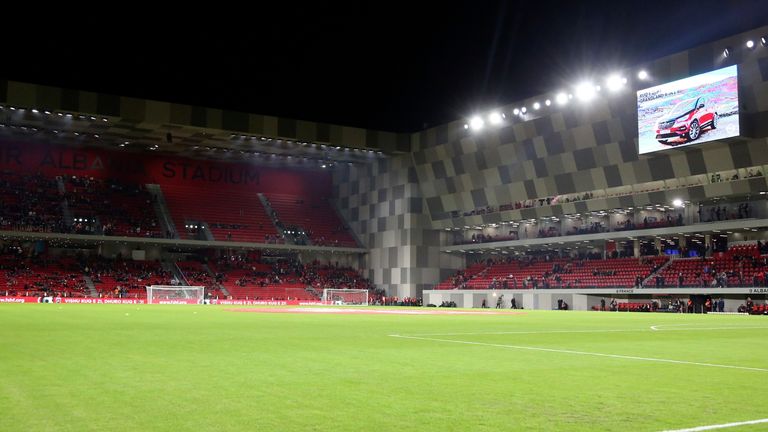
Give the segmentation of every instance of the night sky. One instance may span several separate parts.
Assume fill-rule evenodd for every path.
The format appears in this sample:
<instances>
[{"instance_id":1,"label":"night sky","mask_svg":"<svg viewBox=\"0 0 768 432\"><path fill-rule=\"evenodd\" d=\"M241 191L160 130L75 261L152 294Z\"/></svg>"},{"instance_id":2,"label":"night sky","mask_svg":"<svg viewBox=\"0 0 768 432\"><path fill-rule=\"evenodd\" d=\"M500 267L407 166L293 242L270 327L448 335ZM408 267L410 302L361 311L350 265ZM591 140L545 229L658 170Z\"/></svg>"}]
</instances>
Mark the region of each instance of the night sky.
<instances>
[{"instance_id":1,"label":"night sky","mask_svg":"<svg viewBox=\"0 0 768 432\"><path fill-rule=\"evenodd\" d=\"M188 10L173 17L158 17L146 11L86 20L47 25L45 32L31 30L21 34L6 31L3 76L7 79L122 95L399 132L410 132L468 116L473 112L555 90L591 75L601 77L614 68L630 67L768 23L768 0L640 1L477 1L434 2L430 7L420 2L361 2L356 6L331 6L324 5L268 7L254 1L247 10L231 8L217 12L204 9Z\"/></svg>"}]
</instances>

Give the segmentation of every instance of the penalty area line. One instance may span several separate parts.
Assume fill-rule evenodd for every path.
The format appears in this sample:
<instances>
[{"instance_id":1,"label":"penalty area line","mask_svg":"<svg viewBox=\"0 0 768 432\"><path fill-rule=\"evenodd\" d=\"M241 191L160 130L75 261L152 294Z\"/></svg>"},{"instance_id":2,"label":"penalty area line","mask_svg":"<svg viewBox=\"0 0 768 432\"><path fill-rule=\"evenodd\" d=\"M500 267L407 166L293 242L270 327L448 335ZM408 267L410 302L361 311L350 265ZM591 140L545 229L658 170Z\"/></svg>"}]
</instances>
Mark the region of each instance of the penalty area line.
<instances>
[{"instance_id":1,"label":"penalty area line","mask_svg":"<svg viewBox=\"0 0 768 432\"><path fill-rule=\"evenodd\" d=\"M599 353L572 350L537 347L476 342L434 338L413 336L395 335L387 335L396 338L450 343L511 349L557 353L600 357L651 362L676 364L707 367L730 369L764 372L768 372L768 369L751 367L687 361L680 360L646 357Z\"/></svg>"},{"instance_id":2,"label":"penalty area line","mask_svg":"<svg viewBox=\"0 0 768 432\"><path fill-rule=\"evenodd\" d=\"M695 432L712 430L729 428L750 425L765 423L768 423L768 417L763 419L753 420L747 421L728 423L724 424L712 425L700 426L691 428L670 430L666 430L663 432Z\"/></svg>"}]
</instances>

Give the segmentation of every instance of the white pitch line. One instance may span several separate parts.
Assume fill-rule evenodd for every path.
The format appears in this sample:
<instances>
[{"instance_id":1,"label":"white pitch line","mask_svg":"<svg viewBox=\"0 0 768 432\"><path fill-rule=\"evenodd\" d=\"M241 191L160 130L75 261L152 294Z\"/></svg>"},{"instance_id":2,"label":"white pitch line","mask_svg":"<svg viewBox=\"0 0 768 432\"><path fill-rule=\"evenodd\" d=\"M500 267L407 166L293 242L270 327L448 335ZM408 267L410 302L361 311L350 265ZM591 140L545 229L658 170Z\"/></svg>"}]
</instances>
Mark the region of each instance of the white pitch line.
<instances>
[{"instance_id":1,"label":"white pitch line","mask_svg":"<svg viewBox=\"0 0 768 432\"><path fill-rule=\"evenodd\" d=\"M696 362L668 359L654 358L589 352L571 350L536 347L487 343L466 341L452 340L422 337L397 335L387 335L391 337L408 339L432 341L461 344L493 347L524 350L548 352L582 355L643 361L666 363L690 365L708 367L755 371L764 372L768 372L768 369L740 366Z\"/></svg>"},{"instance_id":2,"label":"white pitch line","mask_svg":"<svg viewBox=\"0 0 768 432\"><path fill-rule=\"evenodd\" d=\"M693 324L691 323L684 323L682 324L661 324L650 326L650 329L655 331L659 331L660 330L659 327L663 327L680 326L688 326Z\"/></svg>"},{"instance_id":3,"label":"white pitch line","mask_svg":"<svg viewBox=\"0 0 768 432\"><path fill-rule=\"evenodd\" d=\"M489 335L540 334L557 334L580 333L601 333L624 332L646 332L651 330L656 331L689 331L712 330L733 330L768 329L768 326L717 327L695 328L675 328L669 329L655 328L663 325L651 326L650 330L648 328L632 329L605 329L583 330L551 330L529 331L509 331L487 332L477 332L471 333L467 332L461 333L446 333L414 334L410 336L458 336Z\"/></svg>"},{"instance_id":4,"label":"white pitch line","mask_svg":"<svg viewBox=\"0 0 768 432\"><path fill-rule=\"evenodd\" d=\"M753 420L749 421L737 422L723 424L702 426L690 428L683 429L669 430L663 432L695 432L712 430L751 425L764 423L768 423L768 418L764 419Z\"/></svg>"},{"instance_id":5,"label":"white pitch line","mask_svg":"<svg viewBox=\"0 0 768 432\"><path fill-rule=\"evenodd\" d=\"M481 335L496 335L519 334L548 334L571 333L597 333L620 332L629 332L648 331L645 329L596 329L594 330L551 330L529 331L505 331L491 332L461 333L450 333L428 334L415 334L411 336L448 336Z\"/></svg>"}]
</instances>

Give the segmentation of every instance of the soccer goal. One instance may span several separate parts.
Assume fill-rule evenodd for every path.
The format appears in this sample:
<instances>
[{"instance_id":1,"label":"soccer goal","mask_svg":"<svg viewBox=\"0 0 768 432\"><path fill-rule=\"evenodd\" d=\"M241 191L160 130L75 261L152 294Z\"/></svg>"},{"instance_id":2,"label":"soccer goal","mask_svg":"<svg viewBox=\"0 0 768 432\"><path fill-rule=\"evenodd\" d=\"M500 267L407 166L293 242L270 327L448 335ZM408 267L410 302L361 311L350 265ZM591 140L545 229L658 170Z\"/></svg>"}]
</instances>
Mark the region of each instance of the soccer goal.
<instances>
[{"instance_id":1,"label":"soccer goal","mask_svg":"<svg viewBox=\"0 0 768 432\"><path fill-rule=\"evenodd\" d=\"M323 303L327 304L342 305L368 305L368 291L360 289L323 289Z\"/></svg>"},{"instance_id":2,"label":"soccer goal","mask_svg":"<svg viewBox=\"0 0 768 432\"><path fill-rule=\"evenodd\" d=\"M148 304L161 302L178 303L186 303L190 304L203 303L204 295L204 286L183 286L161 285L146 286Z\"/></svg>"}]
</instances>

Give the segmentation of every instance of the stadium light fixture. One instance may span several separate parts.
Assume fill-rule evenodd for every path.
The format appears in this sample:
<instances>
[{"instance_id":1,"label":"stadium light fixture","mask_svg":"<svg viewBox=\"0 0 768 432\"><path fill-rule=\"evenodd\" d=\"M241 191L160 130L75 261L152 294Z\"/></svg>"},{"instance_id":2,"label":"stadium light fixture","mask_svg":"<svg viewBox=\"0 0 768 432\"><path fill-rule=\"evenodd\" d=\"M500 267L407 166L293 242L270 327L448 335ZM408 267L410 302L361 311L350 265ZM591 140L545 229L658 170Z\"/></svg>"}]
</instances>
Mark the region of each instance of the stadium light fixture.
<instances>
[{"instance_id":1,"label":"stadium light fixture","mask_svg":"<svg viewBox=\"0 0 768 432\"><path fill-rule=\"evenodd\" d=\"M583 102L588 102L594 98L596 91L596 87L592 83L588 82L582 82L576 86L575 91L576 97Z\"/></svg>"},{"instance_id":2,"label":"stadium light fixture","mask_svg":"<svg viewBox=\"0 0 768 432\"><path fill-rule=\"evenodd\" d=\"M533 105L534 110L539 110L541 106L539 102L535 102Z\"/></svg>"},{"instance_id":3,"label":"stadium light fixture","mask_svg":"<svg viewBox=\"0 0 768 432\"><path fill-rule=\"evenodd\" d=\"M617 74L614 74L609 76L606 80L606 86L608 90L612 92L616 92L620 90L626 84L627 80L626 78L621 76Z\"/></svg>"},{"instance_id":4,"label":"stadium light fixture","mask_svg":"<svg viewBox=\"0 0 768 432\"><path fill-rule=\"evenodd\" d=\"M497 125L501 124L503 120L502 115L498 112L494 111L489 115L488 120L489 118L489 123L493 125Z\"/></svg>"},{"instance_id":5,"label":"stadium light fixture","mask_svg":"<svg viewBox=\"0 0 768 432\"><path fill-rule=\"evenodd\" d=\"M568 101L568 95L562 92L561 92L556 95L556 102L560 105L565 105Z\"/></svg>"},{"instance_id":6,"label":"stadium light fixture","mask_svg":"<svg viewBox=\"0 0 768 432\"><path fill-rule=\"evenodd\" d=\"M521 108L521 114L525 114L527 112L527 108L525 106Z\"/></svg>"},{"instance_id":7,"label":"stadium light fixture","mask_svg":"<svg viewBox=\"0 0 768 432\"><path fill-rule=\"evenodd\" d=\"M768 37L764 36L760 38L761 44L763 47L767 47L768 45Z\"/></svg>"},{"instance_id":8,"label":"stadium light fixture","mask_svg":"<svg viewBox=\"0 0 768 432\"><path fill-rule=\"evenodd\" d=\"M731 49L728 47L727 47L723 50L722 54L724 58L728 58L729 57L731 53Z\"/></svg>"},{"instance_id":9,"label":"stadium light fixture","mask_svg":"<svg viewBox=\"0 0 768 432\"><path fill-rule=\"evenodd\" d=\"M479 116L475 116L471 118L470 122L470 126L474 131L478 131L482 129L484 125L484 123L483 119Z\"/></svg>"},{"instance_id":10,"label":"stadium light fixture","mask_svg":"<svg viewBox=\"0 0 768 432\"><path fill-rule=\"evenodd\" d=\"M640 70L638 73L638 79L643 80L647 80L649 76L646 70Z\"/></svg>"},{"instance_id":11,"label":"stadium light fixture","mask_svg":"<svg viewBox=\"0 0 768 432\"><path fill-rule=\"evenodd\" d=\"M463 126L463 127L465 130L469 129L469 124L466 124L466 122Z\"/></svg>"},{"instance_id":12,"label":"stadium light fixture","mask_svg":"<svg viewBox=\"0 0 768 432\"><path fill-rule=\"evenodd\" d=\"M545 105L548 106L552 105L551 104L551 100L550 99L546 99L545 101Z\"/></svg>"},{"instance_id":13,"label":"stadium light fixture","mask_svg":"<svg viewBox=\"0 0 768 432\"><path fill-rule=\"evenodd\" d=\"M683 202L682 200L678 198L673 200L672 203L675 207L681 207L683 206Z\"/></svg>"},{"instance_id":14,"label":"stadium light fixture","mask_svg":"<svg viewBox=\"0 0 768 432\"><path fill-rule=\"evenodd\" d=\"M40 112L36 109L32 109L31 111L36 114Z\"/></svg>"},{"instance_id":15,"label":"stadium light fixture","mask_svg":"<svg viewBox=\"0 0 768 432\"><path fill-rule=\"evenodd\" d=\"M513 109L513 114L515 115L519 115L520 113L520 109L516 108Z\"/></svg>"},{"instance_id":16,"label":"stadium light fixture","mask_svg":"<svg viewBox=\"0 0 768 432\"><path fill-rule=\"evenodd\" d=\"M753 49L755 46L755 42L752 40L748 40L745 44L748 49Z\"/></svg>"}]
</instances>

